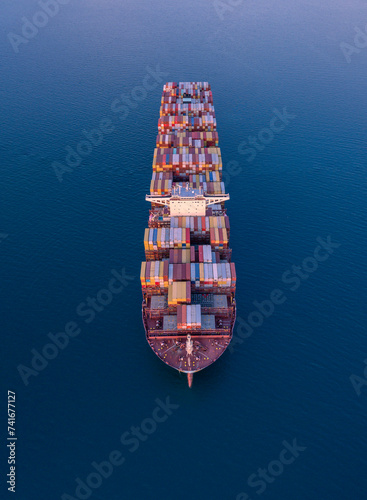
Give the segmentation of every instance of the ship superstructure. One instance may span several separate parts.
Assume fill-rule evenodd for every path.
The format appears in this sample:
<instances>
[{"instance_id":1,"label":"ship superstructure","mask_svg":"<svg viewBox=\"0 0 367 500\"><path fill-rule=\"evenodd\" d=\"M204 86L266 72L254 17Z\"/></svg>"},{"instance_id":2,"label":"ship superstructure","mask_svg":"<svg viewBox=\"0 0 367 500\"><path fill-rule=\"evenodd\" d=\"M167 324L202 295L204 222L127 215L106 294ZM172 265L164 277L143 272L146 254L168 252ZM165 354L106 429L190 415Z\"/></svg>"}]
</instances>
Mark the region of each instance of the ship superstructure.
<instances>
[{"instance_id":1,"label":"ship superstructure","mask_svg":"<svg viewBox=\"0 0 367 500\"><path fill-rule=\"evenodd\" d=\"M236 272L229 246L230 226L224 203L229 199L222 181L222 160L219 146L212 92L208 82L167 82L163 88L157 137L153 160L153 171L149 194L145 199L151 203L148 225L144 235L145 260L142 264L140 274L143 296L142 315L148 343L159 358L171 367L187 374L190 388L194 373L210 365L222 355L231 340L236 314L235 294L236 284Z\"/></svg>"}]
</instances>

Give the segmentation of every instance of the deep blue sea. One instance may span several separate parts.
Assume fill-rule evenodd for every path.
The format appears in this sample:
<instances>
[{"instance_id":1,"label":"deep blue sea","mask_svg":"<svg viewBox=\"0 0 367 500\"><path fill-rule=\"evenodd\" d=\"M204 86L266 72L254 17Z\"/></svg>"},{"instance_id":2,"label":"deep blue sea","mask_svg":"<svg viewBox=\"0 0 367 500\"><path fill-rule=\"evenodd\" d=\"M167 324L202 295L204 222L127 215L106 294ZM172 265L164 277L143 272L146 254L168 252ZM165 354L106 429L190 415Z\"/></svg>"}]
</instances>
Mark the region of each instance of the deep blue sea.
<instances>
[{"instance_id":1,"label":"deep blue sea","mask_svg":"<svg viewBox=\"0 0 367 500\"><path fill-rule=\"evenodd\" d=\"M0 13L1 193L0 197L1 327L1 499L32 500L255 500L361 500L367 498L366 415L367 404L366 261L367 2L360 0L225 0L221 1L65 0L43 2L32 0L1 0ZM165 81L209 81L211 83L228 192L233 258L237 267L238 342L213 365L195 377L190 391L185 376L165 366L147 345L141 320L140 262L144 259L143 237L149 207L144 198L148 193L162 87ZM7 491L8 456L6 412L7 390L16 392L16 494ZM282 299L267 316L252 313L273 294ZM54 334L63 348L46 347ZM107 305L90 310L97 295ZM94 132L92 148L85 141L94 128L104 132ZM115 293L105 293L115 275ZM44 363L38 356L44 349L50 359ZM65 327L74 336L65 338Z\"/></svg>"}]
</instances>

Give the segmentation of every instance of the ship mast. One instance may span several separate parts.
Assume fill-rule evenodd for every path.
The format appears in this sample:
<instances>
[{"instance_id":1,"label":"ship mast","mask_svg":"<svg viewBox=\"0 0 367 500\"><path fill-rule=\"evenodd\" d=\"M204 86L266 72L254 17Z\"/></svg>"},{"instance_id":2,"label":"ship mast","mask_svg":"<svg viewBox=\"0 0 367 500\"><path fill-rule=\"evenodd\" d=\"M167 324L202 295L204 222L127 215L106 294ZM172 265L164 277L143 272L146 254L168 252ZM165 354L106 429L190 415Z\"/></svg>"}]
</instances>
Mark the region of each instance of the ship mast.
<instances>
[{"instance_id":1,"label":"ship mast","mask_svg":"<svg viewBox=\"0 0 367 500\"><path fill-rule=\"evenodd\" d=\"M187 335L186 346L186 351L188 356L191 356L193 353L193 342L190 334ZM192 386L193 378L193 373L189 373L187 374L188 378L188 384L190 388ZM190 367L190 358L188 358L188 363Z\"/></svg>"}]
</instances>

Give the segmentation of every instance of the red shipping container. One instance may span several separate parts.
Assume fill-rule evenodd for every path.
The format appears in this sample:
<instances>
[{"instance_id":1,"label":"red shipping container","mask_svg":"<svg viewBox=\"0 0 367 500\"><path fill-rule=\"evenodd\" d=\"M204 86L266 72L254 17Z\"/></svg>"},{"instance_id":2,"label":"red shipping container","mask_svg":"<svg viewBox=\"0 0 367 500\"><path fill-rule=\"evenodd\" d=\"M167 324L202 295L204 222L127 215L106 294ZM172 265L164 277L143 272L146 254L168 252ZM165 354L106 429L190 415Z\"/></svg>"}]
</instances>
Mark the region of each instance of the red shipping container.
<instances>
[{"instance_id":1,"label":"red shipping container","mask_svg":"<svg viewBox=\"0 0 367 500\"><path fill-rule=\"evenodd\" d=\"M146 267L146 271L145 275L147 286L152 286L150 282L149 283L150 279L150 275L151 261L148 261Z\"/></svg>"},{"instance_id":2,"label":"red shipping container","mask_svg":"<svg viewBox=\"0 0 367 500\"><path fill-rule=\"evenodd\" d=\"M202 263L203 261L203 246L201 245L199 245L199 263Z\"/></svg>"},{"instance_id":3,"label":"red shipping container","mask_svg":"<svg viewBox=\"0 0 367 500\"><path fill-rule=\"evenodd\" d=\"M215 245L213 244L215 244L215 233L214 228L210 228L210 238L211 244Z\"/></svg>"},{"instance_id":4,"label":"red shipping container","mask_svg":"<svg viewBox=\"0 0 367 500\"><path fill-rule=\"evenodd\" d=\"M190 263L187 263L185 264L186 268L186 277L185 279L189 281L191 280L191 268Z\"/></svg>"},{"instance_id":5,"label":"red shipping container","mask_svg":"<svg viewBox=\"0 0 367 500\"><path fill-rule=\"evenodd\" d=\"M186 299L188 303L191 303L191 284L188 280L186 283Z\"/></svg>"},{"instance_id":6,"label":"red shipping container","mask_svg":"<svg viewBox=\"0 0 367 500\"><path fill-rule=\"evenodd\" d=\"M232 261L232 263L230 263L231 271L231 278L232 282L236 282L236 274L235 265Z\"/></svg>"},{"instance_id":7,"label":"red shipping container","mask_svg":"<svg viewBox=\"0 0 367 500\"><path fill-rule=\"evenodd\" d=\"M192 246L190 248L190 260L191 262L195 262L195 248L196 247Z\"/></svg>"},{"instance_id":8,"label":"red shipping container","mask_svg":"<svg viewBox=\"0 0 367 500\"><path fill-rule=\"evenodd\" d=\"M187 327L187 319L186 321L187 315L187 307L184 303L184 305L182 305L182 324L184 329L188 328Z\"/></svg>"},{"instance_id":9,"label":"red shipping container","mask_svg":"<svg viewBox=\"0 0 367 500\"><path fill-rule=\"evenodd\" d=\"M169 263L166 259L166 261L164 261L163 268L163 275L164 281L167 281L168 279L169 267Z\"/></svg>"}]
</instances>

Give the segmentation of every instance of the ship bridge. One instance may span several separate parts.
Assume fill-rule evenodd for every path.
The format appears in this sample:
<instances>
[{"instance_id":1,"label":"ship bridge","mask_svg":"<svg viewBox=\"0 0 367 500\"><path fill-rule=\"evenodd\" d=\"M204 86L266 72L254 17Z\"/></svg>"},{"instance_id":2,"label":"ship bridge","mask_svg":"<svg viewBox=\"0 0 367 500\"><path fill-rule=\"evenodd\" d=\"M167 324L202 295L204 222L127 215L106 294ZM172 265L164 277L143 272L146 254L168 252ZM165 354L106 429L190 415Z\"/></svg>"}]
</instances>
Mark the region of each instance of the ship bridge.
<instances>
[{"instance_id":1,"label":"ship bridge","mask_svg":"<svg viewBox=\"0 0 367 500\"><path fill-rule=\"evenodd\" d=\"M170 216L206 216L206 208L211 205L222 203L230 199L229 194L217 195L204 195L201 188L197 189L179 186L174 188L171 196L166 196L146 195L146 201L160 205L169 207L170 211Z\"/></svg>"}]
</instances>

